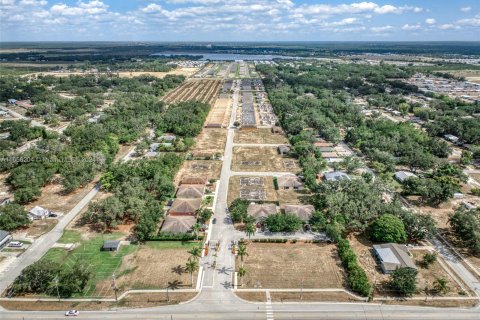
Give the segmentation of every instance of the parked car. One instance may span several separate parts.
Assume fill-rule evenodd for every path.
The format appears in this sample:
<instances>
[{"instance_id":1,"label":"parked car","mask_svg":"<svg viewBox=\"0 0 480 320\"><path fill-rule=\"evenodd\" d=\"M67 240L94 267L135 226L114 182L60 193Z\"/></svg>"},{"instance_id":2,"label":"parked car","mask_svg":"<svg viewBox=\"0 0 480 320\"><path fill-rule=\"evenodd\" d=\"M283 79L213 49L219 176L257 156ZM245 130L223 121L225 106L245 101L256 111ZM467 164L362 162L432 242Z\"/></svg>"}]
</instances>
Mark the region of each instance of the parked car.
<instances>
[{"instance_id":1,"label":"parked car","mask_svg":"<svg viewBox=\"0 0 480 320\"><path fill-rule=\"evenodd\" d=\"M53 218L59 217L58 216L58 215L54 213L51 213L47 216Z\"/></svg>"},{"instance_id":2,"label":"parked car","mask_svg":"<svg viewBox=\"0 0 480 320\"><path fill-rule=\"evenodd\" d=\"M19 248L23 246L23 243L22 243L18 241L12 241L8 244L8 248L9 247Z\"/></svg>"},{"instance_id":3,"label":"parked car","mask_svg":"<svg viewBox=\"0 0 480 320\"><path fill-rule=\"evenodd\" d=\"M77 316L79 315L79 311L77 310L70 310L66 312L65 315L66 316Z\"/></svg>"},{"instance_id":4,"label":"parked car","mask_svg":"<svg viewBox=\"0 0 480 320\"><path fill-rule=\"evenodd\" d=\"M216 224L216 219L215 217L212 221L212 224Z\"/></svg>"}]
</instances>

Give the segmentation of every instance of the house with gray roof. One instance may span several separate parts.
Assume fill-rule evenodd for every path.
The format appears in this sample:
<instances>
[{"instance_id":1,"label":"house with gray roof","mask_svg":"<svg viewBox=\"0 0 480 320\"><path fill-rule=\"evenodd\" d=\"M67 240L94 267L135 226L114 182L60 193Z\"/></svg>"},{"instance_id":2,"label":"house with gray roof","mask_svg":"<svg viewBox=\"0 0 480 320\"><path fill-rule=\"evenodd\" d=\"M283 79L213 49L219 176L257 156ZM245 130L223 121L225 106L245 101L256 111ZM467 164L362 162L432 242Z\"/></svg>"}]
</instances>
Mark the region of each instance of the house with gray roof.
<instances>
[{"instance_id":1,"label":"house with gray roof","mask_svg":"<svg viewBox=\"0 0 480 320\"><path fill-rule=\"evenodd\" d=\"M404 245L393 243L387 243L385 244L373 245L373 251L376 258L382 270L386 275L394 271L398 268L407 267L411 268L416 269L416 266L409 254L406 246Z\"/></svg>"},{"instance_id":2,"label":"house with gray roof","mask_svg":"<svg viewBox=\"0 0 480 320\"><path fill-rule=\"evenodd\" d=\"M336 171L334 172L326 172L324 175L324 179L327 181L335 181L346 180L350 180L350 177L345 173L340 171Z\"/></svg>"},{"instance_id":3,"label":"house with gray roof","mask_svg":"<svg viewBox=\"0 0 480 320\"><path fill-rule=\"evenodd\" d=\"M416 175L410 172L406 171L399 171L395 172L395 179L398 181L403 183L405 181L409 178L413 177L417 177Z\"/></svg>"}]
</instances>

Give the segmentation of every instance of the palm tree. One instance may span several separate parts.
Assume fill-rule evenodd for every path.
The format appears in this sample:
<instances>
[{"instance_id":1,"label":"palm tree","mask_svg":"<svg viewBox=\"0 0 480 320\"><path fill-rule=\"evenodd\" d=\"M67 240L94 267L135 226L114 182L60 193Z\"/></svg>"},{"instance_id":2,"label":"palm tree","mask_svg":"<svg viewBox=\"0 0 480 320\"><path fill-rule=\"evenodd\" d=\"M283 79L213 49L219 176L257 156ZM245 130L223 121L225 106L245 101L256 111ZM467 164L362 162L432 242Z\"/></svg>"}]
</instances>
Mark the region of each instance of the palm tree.
<instances>
[{"instance_id":1,"label":"palm tree","mask_svg":"<svg viewBox=\"0 0 480 320\"><path fill-rule=\"evenodd\" d=\"M434 288L436 292L443 294L445 294L449 292L450 288L449 288L447 280L443 277L439 277L438 279L437 277L434 283Z\"/></svg>"},{"instance_id":2,"label":"palm tree","mask_svg":"<svg viewBox=\"0 0 480 320\"><path fill-rule=\"evenodd\" d=\"M196 241L198 241L198 237L200 229L201 229L201 225L199 223L195 223L192 227L192 230L196 237Z\"/></svg>"},{"instance_id":3,"label":"palm tree","mask_svg":"<svg viewBox=\"0 0 480 320\"><path fill-rule=\"evenodd\" d=\"M251 236L254 235L255 235L256 228L254 224L255 223L249 223L245 225L245 232L249 239L250 241Z\"/></svg>"},{"instance_id":4,"label":"palm tree","mask_svg":"<svg viewBox=\"0 0 480 320\"><path fill-rule=\"evenodd\" d=\"M193 273L197 271L199 267L197 261L189 259L186 264L185 269L190 273L191 277L191 285L193 288Z\"/></svg>"},{"instance_id":5,"label":"palm tree","mask_svg":"<svg viewBox=\"0 0 480 320\"><path fill-rule=\"evenodd\" d=\"M243 266L239 268L238 273L239 278L240 276L241 282L241 286L243 286L243 279L246 273L246 270Z\"/></svg>"},{"instance_id":6,"label":"palm tree","mask_svg":"<svg viewBox=\"0 0 480 320\"><path fill-rule=\"evenodd\" d=\"M190 258L189 256L189 261L192 257L199 258L201 256L202 248L200 247L194 246L196 247L192 247L190 251L187 252L192 256Z\"/></svg>"},{"instance_id":7,"label":"palm tree","mask_svg":"<svg viewBox=\"0 0 480 320\"><path fill-rule=\"evenodd\" d=\"M238 249L237 253L238 255L241 259L241 267L243 267L244 257L247 256L248 256L246 244L244 243L240 243Z\"/></svg>"}]
</instances>

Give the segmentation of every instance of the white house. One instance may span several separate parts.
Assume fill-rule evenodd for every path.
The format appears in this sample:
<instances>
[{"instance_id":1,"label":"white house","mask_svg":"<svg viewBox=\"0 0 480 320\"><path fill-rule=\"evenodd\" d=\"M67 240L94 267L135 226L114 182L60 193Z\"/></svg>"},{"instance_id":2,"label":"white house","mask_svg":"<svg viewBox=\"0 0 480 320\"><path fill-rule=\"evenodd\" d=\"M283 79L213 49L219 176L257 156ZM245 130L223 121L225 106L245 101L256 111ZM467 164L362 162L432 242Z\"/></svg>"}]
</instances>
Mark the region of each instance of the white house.
<instances>
[{"instance_id":1,"label":"white house","mask_svg":"<svg viewBox=\"0 0 480 320\"><path fill-rule=\"evenodd\" d=\"M50 213L50 211L39 206L35 206L35 207L31 209L28 213L29 218L32 220L38 220L45 219Z\"/></svg>"}]
</instances>

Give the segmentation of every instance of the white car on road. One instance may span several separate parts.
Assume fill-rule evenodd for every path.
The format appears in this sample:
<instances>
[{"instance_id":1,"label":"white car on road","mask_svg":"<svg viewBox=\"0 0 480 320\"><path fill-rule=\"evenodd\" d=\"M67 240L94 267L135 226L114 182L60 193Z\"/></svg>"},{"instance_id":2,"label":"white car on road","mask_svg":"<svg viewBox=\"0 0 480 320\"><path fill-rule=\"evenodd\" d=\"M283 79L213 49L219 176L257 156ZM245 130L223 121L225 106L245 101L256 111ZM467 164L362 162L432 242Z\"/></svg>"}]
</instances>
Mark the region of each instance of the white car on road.
<instances>
[{"instance_id":1,"label":"white car on road","mask_svg":"<svg viewBox=\"0 0 480 320\"><path fill-rule=\"evenodd\" d=\"M70 310L66 312L65 315L66 316L77 316L79 315L79 311L77 310Z\"/></svg>"}]
</instances>

